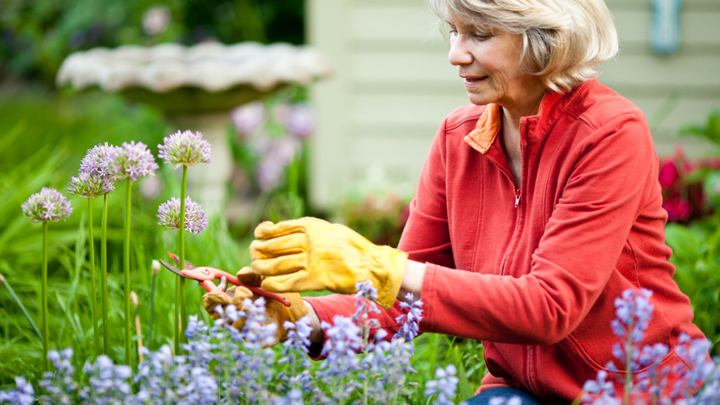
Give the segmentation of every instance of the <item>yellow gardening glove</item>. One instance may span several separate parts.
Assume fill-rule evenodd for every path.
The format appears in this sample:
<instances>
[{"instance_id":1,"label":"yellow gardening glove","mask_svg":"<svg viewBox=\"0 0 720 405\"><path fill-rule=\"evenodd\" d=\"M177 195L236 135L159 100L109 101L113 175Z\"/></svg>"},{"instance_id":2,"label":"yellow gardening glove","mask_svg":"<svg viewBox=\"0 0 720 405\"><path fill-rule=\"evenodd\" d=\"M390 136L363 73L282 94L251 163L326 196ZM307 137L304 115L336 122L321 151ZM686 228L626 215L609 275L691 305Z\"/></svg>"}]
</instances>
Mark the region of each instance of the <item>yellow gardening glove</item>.
<instances>
[{"instance_id":1,"label":"yellow gardening glove","mask_svg":"<svg viewBox=\"0 0 720 405\"><path fill-rule=\"evenodd\" d=\"M265 298L266 302L266 323L273 322L278 325L275 344L279 342L287 339L287 332L283 326L285 321L295 322L308 314L307 309L299 294L295 293L281 294L291 302L291 306L287 307L279 302L271 299ZM217 305L221 305L224 307L230 303L235 305L239 311L242 309L242 301L246 298L251 298L254 302L259 296L242 286L233 286L225 292L233 298L229 302L224 294L217 290L207 293L203 297L203 305L206 311L211 315L213 319L217 319L221 316L214 310ZM253 278L257 279L258 285L261 278L255 275L247 277L247 273L251 273L249 267L240 271L237 276L243 283L248 282L246 285L253 285L249 283ZM245 322L245 318L240 318L232 324L237 330L242 330ZM221 282L219 289L224 290L226 282ZM245 277L241 273L245 272Z\"/></svg>"},{"instance_id":2,"label":"yellow gardening glove","mask_svg":"<svg viewBox=\"0 0 720 405\"><path fill-rule=\"evenodd\" d=\"M252 270L257 274L265 277L261 284L264 290L279 292L319 290L325 289L338 293L351 294L356 292L355 283L369 280L378 292L377 303L387 309L392 307L397 297L407 262L407 254L396 249L386 246L377 246L346 226L329 223L323 220L307 217L302 219L283 221L278 223L264 222L257 226L254 233L257 240L251 243Z\"/></svg>"}]
</instances>

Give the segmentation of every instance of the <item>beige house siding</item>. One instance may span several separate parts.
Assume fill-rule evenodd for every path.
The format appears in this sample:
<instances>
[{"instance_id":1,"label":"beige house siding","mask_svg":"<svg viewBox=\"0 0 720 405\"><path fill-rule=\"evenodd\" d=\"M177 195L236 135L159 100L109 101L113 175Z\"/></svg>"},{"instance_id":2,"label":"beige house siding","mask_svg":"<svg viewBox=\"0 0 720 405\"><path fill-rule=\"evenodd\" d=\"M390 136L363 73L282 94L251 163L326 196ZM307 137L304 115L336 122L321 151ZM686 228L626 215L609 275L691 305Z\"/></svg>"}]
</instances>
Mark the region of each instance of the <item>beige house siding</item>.
<instances>
[{"instance_id":1,"label":"beige house siding","mask_svg":"<svg viewBox=\"0 0 720 405\"><path fill-rule=\"evenodd\" d=\"M454 109L468 103L462 83L457 77L456 69L447 62L447 46L423 0L308 0L309 42L327 54L336 68L333 78L313 86L310 95L318 110L319 127L311 148L310 181L312 202L321 207L330 207L364 177L368 167L379 167L392 182L399 185L415 184L433 136L443 118ZM684 0L681 20L682 44L678 54L666 58L653 54L650 44L651 0L606 0L614 16L620 39L621 51L617 59L603 65L600 80L629 99L641 108L655 130L653 134L659 155L668 154L680 141L690 154L697 156L708 150L707 144L694 138L678 137L678 128L685 124L702 122L710 111L720 107L720 0ZM664 109L670 114L657 114Z\"/></svg>"}]
</instances>

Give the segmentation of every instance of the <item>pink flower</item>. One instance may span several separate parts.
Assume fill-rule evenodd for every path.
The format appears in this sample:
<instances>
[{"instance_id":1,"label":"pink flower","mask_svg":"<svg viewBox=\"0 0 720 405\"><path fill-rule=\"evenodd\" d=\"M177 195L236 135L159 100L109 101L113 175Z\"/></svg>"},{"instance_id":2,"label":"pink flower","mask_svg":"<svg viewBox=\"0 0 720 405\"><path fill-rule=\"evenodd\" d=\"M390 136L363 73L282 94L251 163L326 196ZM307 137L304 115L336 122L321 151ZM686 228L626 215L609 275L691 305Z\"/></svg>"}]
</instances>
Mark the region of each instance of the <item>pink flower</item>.
<instances>
[{"instance_id":1,"label":"pink flower","mask_svg":"<svg viewBox=\"0 0 720 405\"><path fill-rule=\"evenodd\" d=\"M667 211L668 215L668 221L671 222L685 221L690 215L692 211L692 207L690 203L686 200L680 197L674 197L666 200L663 204L663 208Z\"/></svg>"},{"instance_id":2,"label":"pink flower","mask_svg":"<svg viewBox=\"0 0 720 405\"><path fill-rule=\"evenodd\" d=\"M679 178L679 173L674 161L672 160L668 160L660 167L659 178L659 182L662 188L667 188L672 187Z\"/></svg>"},{"instance_id":3,"label":"pink flower","mask_svg":"<svg viewBox=\"0 0 720 405\"><path fill-rule=\"evenodd\" d=\"M231 119L234 125L242 137L246 138L254 134L264 124L267 119L267 113L264 104L260 102L252 102L234 109L231 113Z\"/></svg>"},{"instance_id":4,"label":"pink flower","mask_svg":"<svg viewBox=\"0 0 720 405\"><path fill-rule=\"evenodd\" d=\"M142 20L143 29L147 35L153 36L164 32L167 28L171 20L171 13L169 8L165 6L153 6L146 10L143 15Z\"/></svg>"},{"instance_id":5,"label":"pink flower","mask_svg":"<svg viewBox=\"0 0 720 405\"><path fill-rule=\"evenodd\" d=\"M289 131L302 139L307 138L311 134L315 127L315 117L313 109L308 104L294 104L287 112L286 118L284 122Z\"/></svg>"}]
</instances>

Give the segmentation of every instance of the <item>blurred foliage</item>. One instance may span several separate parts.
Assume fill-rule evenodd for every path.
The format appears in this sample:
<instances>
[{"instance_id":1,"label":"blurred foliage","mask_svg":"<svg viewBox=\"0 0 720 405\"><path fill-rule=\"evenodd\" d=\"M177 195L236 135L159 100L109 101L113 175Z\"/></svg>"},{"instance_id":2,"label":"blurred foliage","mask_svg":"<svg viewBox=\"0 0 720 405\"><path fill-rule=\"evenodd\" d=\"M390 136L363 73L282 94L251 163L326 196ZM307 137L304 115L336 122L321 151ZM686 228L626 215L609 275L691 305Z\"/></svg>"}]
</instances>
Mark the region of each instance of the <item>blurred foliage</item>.
<instances>
[{"instance_id":1,"label":"blurred foliage","mask_svg":"<svg viewBox=\"0 0 720 405\"><path fill-rule=\"evenodd\" d=\"M308 203L307 170L310 151L306 142L312 133L299 138L288 126L287 119L280 117L287 108L299 105L307 106L307 88L291 86L273 95L237 108L230 114L234 125L228 125L226 136L231 149L234 165L230 186L231 194L236 197L236 204L241 200L255 200L252 213L245 216L231 215L231 231L238 236L251 236L255 225L263 218L276 222L283 220L298 218L305 215L324 217L323 213L313 211ZM262 109L257 111L258 117L236 117L238 111L253 104ZM268 182L267 177L264 185L259 179L263 177L262 170L274 172L278 175ZM275 153L283 148L283 141L290 141L290 149L280 153ZM255 123L249 128L237 123L244 119ZM250 128L252 133L243 133Z\"/></svg>"},{"instance_id":2,"label":"blurred foliage","mask_svg":"<svg viewBox=\"0 0 720 405\"><path fill-rule=\"evenodd\" d=\"M705 124L699 125L688 125L681 128L681 135L690 135L703 138L717 145L716 149L707 157L695 160L688 159L682 148L678 147L675 152L661 159L660 164L659 181L662 188L664 207L668 213L668 222L688 223L713 215L720 203L720 110L710 113Z\"/></svg>"},{"instance_id":3,"label":"blurred foliage","mask_svg":"<svg viewBox=\"0 0 720 405\"><path fill-rule=\"evenodd\" d=\"M689 297L694 311L693 323L700 328L713 345L712 353L720 356L720 317L718 317L718 308L720 308L720 253L720 214L688 225L668 224L666 228L666 243L673 249L673 255L670 260L676 267L674 278L683 293Z\"/></svg>"},{"instance_id":4,"label":"blurred foliage","mask_svg":"<svg viewBox=\"0 0 720 405\"><path fill-rule=\"evenodd\" d=\"M177 42L189 45L208 39L216 39L224 43L234 43L244 41L303 43L304 0L185 0L130 0L124 1L102 0L0 0L0 78L7 75L18 75L28 78L38 78L52 83L61 63L70 53L95 47L115 47L128 44L149 45L165 42ZM148 10L163 5L171 16L166 27L156 33L143 29L143 21Z\"/></svg>"},{"instance_id":5,"label":"blurred foliage","mask_svg":"<svg viewBox=\"0 0 720 405\"><path fill-rule=\"evenodd\" d=\"M720 218L720 122L720 111L710 113L705 125L687 125L680 130L682 134L703 137L719 146L712 157L690 162L680 151L666 160L665 166L661 167L660 180L665 192L666 188L681 192L681 198L686 198L691 203L692 211L689 217L685 218L686 225L669 223L666 227L666 242L673 250L673 255L670 260L676 267L674 278L681 290L689 297L694 310L694 323L702 330L713 345L712 353L720 356L720 318L717 313L720 305Z\"/></svg>"},{"instance_id":6,"label":"blurred foliage","mask_svg":"<svg viewBox=\"0 0 720 405\"><path fill-rule=\"evenodd\" d=\"M409 203L414 193L414 185L397 183L390 180L382 168L378 167L369 167L364 175L344 197L334 213L333 221L340 222L353 229L374 243L388 246L397 247L399 241L409 215Z\"/></svg>"},{"instance_id":7,"label":"blurred foliage","mask_svg":"<svg viewBox=\"0 0 720 405\"><path fill-rule=\"evenodd\" d=\"M720 110L717 110L710 113L705 124L703 125L688 125L681 128L681 134L698 136L706 139L720 146Z\"/></svg>"},{"instance_id":8,"label":"blurred foliage","mask_svg":"<svg viewBox=\"0 0 720 405\"><path fill-rule=\"evenodd\" d=\"M339 214L342 222L376 244L397 247L409 214L408 201L397 192L389 192L384 194L370 193L360 199L352 198L347 198L340 208Z\"/></svg>"}]
</instances>

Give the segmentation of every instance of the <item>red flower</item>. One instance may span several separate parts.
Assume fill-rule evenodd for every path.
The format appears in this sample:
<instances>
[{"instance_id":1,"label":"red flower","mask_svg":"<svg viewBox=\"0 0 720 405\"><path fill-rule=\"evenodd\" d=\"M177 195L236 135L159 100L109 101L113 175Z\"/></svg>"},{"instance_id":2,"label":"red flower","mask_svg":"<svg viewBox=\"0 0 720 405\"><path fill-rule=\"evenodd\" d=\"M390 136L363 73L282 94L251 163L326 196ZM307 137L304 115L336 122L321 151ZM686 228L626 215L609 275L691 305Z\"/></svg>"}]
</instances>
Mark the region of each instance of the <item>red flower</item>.
<instances>
[{"instance_id":1,"label":"red flower","mask_svg":"<svg viewBox=\"0 0 720 405\"><path fill-rule=\"evenodd\" d=\"M686 200L680 197L673 197L665 201L662 206L667 211L668 215L668 222L674 222L685 221L690 215L692 211L692 205Z\"/></svg>"},{"instance_id":2,"label":"red flower","mask_svg":"<svg viewBox=\"0 0 720 405\"><path fill-rule=\"evenodd\" d=\"M660 167L659 177L659 181L662 188L668 188L672 187L679 178L679 173L676 165L673 160L668 160Z\"/></svg>"}]
</instances>

